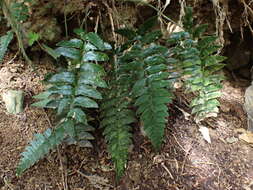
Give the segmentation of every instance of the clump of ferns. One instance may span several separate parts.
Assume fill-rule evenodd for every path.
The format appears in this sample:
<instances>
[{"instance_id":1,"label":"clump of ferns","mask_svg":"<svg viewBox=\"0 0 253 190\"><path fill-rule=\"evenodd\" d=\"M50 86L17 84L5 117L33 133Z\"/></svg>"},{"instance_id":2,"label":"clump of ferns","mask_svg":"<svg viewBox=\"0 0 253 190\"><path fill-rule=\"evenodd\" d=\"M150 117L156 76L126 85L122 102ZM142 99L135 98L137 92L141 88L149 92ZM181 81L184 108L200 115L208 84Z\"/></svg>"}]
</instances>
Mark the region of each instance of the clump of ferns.
<instances>
[{"instance_id":1,"label":"clump of ferns","mask_svg":"<svg viewBox=\"0 0 253 190\"><path fill-rule=\"evenodd\" d=\"M94 138L90 132L95 129L88 124L88 110L98 108L97 100L103 99L101 93L98 89L104 89L104 98L100 107L102 120L100 126L104 128L104 134L108 148L115 166L117 180L123 175L128 156L129 148L132 143L132 125L139 117L141 127L146 135L150 140L155 150L159 150L163 141L164 131L169 113L167 105L173 100L172 88L175 77L187 75L185 83L188 91L197 92L198 96L192 101L191 105L198 121L205 117L217 114L219 103L217 99L220 95L222 75L214 74L224 66L220 62L225 58L221 56L213 55L219 47L214 44L216 37L210 36L203 36L206 26L193 27L191 9L186 8L186 15L184 19L184 25L185 31L172 34L168 41L171 48L160 45L158 41L162 32L149 30L154 26L156 18L151 18L136 30L124 29L117 31L129 40L116 50L117 59L108 87L103 79L105 73L103 69L97 62L108 60L108 56L102 52L109 49L110 45L104 42L95 33L87 33L80 30L76 31L80 38L59 42L56 51L44 46L50 55L56 58L62 55L68 59L69 67L47 78L49 88L44 92L34 97L40 100L34 106L56 109L59 121L54 130L49 129L43 134L36 134L34 139L22 154L23 158L19 164L17 171L18 176L35 163L64 140L87 147L92 145L88 142ZM176 70L182 70L177 75Z\"/></svg>"},{"instance_id":2,"label":"clump of ferns","mask_svg":"<svg viewBox=\"0 0 253 190\"><path fill-rule=\"evenodd\" d=\"M87 33L82 30L76 30L75 32L80 37L66 41L62 41L57 44L59 47L54 50L51 49L50 54L55 57L64 56L68 61L68 68L62 70L46 79L48 85L48 89L34 97L40 100L32 105L43 108L51 108L56 109L58 119L58 123L54 129L48 129L42 134L36 134L34 139L22 154L22 158L17 168L17 175L21 174L42 158L51 150L64 141L65 141L69 144L77 144L83 147L92 147L92 145L89 141L95 139L90 132L95 129L89 125L87 111L90 109L98 108L97 100L101 100L103 98L98 88L107 88L107 84L103 79L105 72L102 66L96 63L106 61L109 59L107 55L102 52L111 48L111 46L103 41L96 33Z\"/></svg>"},{"instance_id":3,"label":"clump of ferns","mask_svg":"<svg viewBox=\"0 0 253 190\"><path fill-rule=\"evenodd\" d=\"M192 108L192 114L195 114L195 119L197 123L207 117L216 116L219 111L218 106L220 105L218 99L221 95L220 89L222 88L221 82L224 77L216 72L221 70L224 64L219 63L225 60L225 57L217 55L213 55L218 51L220 47L215 42L217 38L216 36L205 36L204 34L208 26L205 24L194 27L192 13L192 8L186 7L185 11L186 13L183 20L183 25L184 31L179 32L171 34L168 43L173 46L170 50L172 54L172 57L176 59L181 70L180 76L184 76L186 89L188 91L197 93L197 95L192 101L190 105Z\"/></svg>"},{"instance_id":4,"label":"clump of ferns","mask_svg":"<svg viewBox=\"0 0 253 190\"><path fill-rule=\"evenodd\" d=\"M129 147L132 143L131 125L137 116L138 117L146 135L150 140L155 150L159 150L163 141L165 127L167 122L168 110L167 106L172 100L170 73L168 71L169 59L167 59L168 53L168 48L159 44L157 41L161 36L161 31L156 31L150 32L150 28L154 25L156 18L151 18L136 31L128 29L122 29L117 32L129 39L120 49L115 67L115 76L112 80L114 81L108 93L107 91L107 97L101 106L103 119L100 126L105 128L104 134L108 144L108 148L114 162L118 179L122 175L127 161Z\"/></svg>"}]
</instances>

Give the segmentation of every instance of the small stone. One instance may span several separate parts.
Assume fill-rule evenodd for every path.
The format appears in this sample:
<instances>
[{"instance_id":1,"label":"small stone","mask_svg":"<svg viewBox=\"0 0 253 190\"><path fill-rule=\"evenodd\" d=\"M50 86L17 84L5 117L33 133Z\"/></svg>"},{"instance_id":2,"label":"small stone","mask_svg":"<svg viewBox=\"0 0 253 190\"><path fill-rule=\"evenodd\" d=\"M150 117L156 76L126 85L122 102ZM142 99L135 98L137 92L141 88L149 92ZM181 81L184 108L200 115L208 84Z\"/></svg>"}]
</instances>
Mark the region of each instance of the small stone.
<instances>
[{"instance_id":1,"label":"small stone","mask_svg":"<svg viewBox=\"0 0 253 190\"><path fill-rule=\"evenodd\" d=\"M19 90L18 91L14 90L10 90L2 94L2 98L5 103L6 108L9 113L13 114L17 114L23 111L23 105L24 95L23 91Z\"/></svg>"},{"instance_id":2,"label":"small stone","mask_svg":"<svg viewBox=\"0 0 253 190\"><path fill-rule=\"evenodd\" d=\"M245 93L245 97L244 110L246 111L248 119L248 130L253 132L253 81L252 84L246 89Z\"/></svg>"}]
</instances>

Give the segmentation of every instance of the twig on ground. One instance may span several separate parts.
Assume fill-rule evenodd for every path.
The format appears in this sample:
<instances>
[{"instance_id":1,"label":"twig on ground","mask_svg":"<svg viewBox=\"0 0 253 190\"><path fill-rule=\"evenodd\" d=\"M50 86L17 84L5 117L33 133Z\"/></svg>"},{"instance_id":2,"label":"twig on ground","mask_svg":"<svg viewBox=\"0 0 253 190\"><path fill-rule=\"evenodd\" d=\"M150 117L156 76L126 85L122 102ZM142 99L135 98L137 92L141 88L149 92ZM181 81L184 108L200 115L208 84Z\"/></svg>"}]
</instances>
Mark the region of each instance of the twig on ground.
<instances>
[{"instance_id":1,"label":"twig on ground","mask_svg":"<svg viewBox=\"0 0 253 190\"><path fill-rule=\"evenodd\" d=\"M187 152L183 147L178 141L175 135L173 134L172 134L175 139L176 142L184 152Z\"/></svg>"},{"instance_id":2,"label":"twig on ground","mask_svg":"<svg viewBox=\"0 0 253 190\"><path fill-rule=\"evenodd\" d=\"M60 163L60 167L62 175L62 179L63 185L64 190L68 190L67 177L67 172L66 163L62 160L64 159L66 162L66 158L63 158L60 152L59 148L57 146L58 159L59 157Z\"/></svg>"},{"instance_id":3,"label":"twig on ground","mask_svg":"<svg viewBox=\"0 0 253 190\"><path fill-rule=\"evenodd\" d=\"M165 165L163 161L161 164L161 165L166 171L169 175L171 179L175 179L174 178L169 170Z\"/></svg>"},{"instance_id":4,"label":"twig on ground","mask_svg":"<svg viewBox=\"0 0 253 190\"><path fill-rule=\"evenodd\" d=\"M59 150L59 148L57 145L57 152L60 163L60 167L62 174L62 181L64 190L68 190L67 177L67 168L66 168L67 166L65 162L63 162L63 159L67 160L65 159L67 158L63 158ZM44 112L46 116L46 118L49 124L50 128L52 128L52 124L44 108Z\"/></svg>"},{"instance_id":5,"label":"twig on ground","mask_svg":"<svg viewBox=\"0 0 253 190\"><path fill-rule=\"evenodd\" d=\"M112 10L106 2L104 2L104 4L107 8L108 12L111 25L112 34L115 42L117 45L117 37L115 31L114 23L112 13L113 11Z\"/></svg>"},{"instance_id":6,"label":"twig on ground","mask_svg":"<svg viewBox=\"0 0 253 190\"><path fill-rule=\"evenodd\" d=\"M96 24L94 30L95 33L97 33L99 24L100 16L98 15L96 20Z\"/></svg>"},{"instance_id":7,"label":"twig on ground","mask_svg":"<svg viewBox=\"0 0 253 190\"><path fill-rule=\"evenodd\" d=\"M14 185L9 182L6 176L3 178L4 183L10 190L14 190L15 189Z\"/></svg>"},{"instance_id":8,"label":"twig on ground","mask_svg":"<svg viewBox=\"0 0 253 190\"><path fill-rule=\"evenodd\" d=\"M187 157L188 156L191 149L189 149L186 153L184 157L184 158L181 169L181 176L183 174L185 166L185 164Z\"/></svg>"},{"instance_id":9,"label":"twig on ground","mask_svg":"<svg viewBox=\"0 0 253 190\"><path fill-rule=\"evenodd\" d=\"M6 64L8 64L13 63L13 62L19 53L19 51L17 51L17 52L12 59L7 62Z\"/></svg>"},{"instance_id":10,"label":"twig on ground","mask_svg":"<svg viewBox=\"0 0 253 190\"><path fill-rule=\"evenodd\" d=\"M184 163L180 161L177 161L175 158L174 160L170 159L166 159L166 161L171 162L175 162L176 163L177 173L179 169L179 164L177 163ZM200 169L198 167L187 164L184 165L191 168L193 168Z\"/></svg>"},{"instance_id":11,"label":"twig on ground","mask_svg":"<svg viewBox=\"0 0 253 190\"><path fill-rule=\"evenodd\" d=\"M104 186L112 188L114 187L106 182L104 181L108 181L103 178L99 176L91 175L86 175L80 171L79 170L75 171L82 176L86 178L92 183L95 181L97 183Z\"/></svg>"}]
</instances>

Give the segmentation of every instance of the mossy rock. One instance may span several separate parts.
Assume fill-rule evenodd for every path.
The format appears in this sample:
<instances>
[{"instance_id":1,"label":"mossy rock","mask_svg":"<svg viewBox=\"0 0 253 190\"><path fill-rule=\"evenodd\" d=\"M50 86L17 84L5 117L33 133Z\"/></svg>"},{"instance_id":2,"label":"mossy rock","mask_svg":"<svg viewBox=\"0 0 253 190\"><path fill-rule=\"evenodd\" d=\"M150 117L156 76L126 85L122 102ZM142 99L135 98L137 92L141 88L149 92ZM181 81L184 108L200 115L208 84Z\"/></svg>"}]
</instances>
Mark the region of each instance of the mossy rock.
<instances>
[{"instance_id":1,"label":"mossy rock","mask_svg":"<svg viewBox=\"0 0 253 190\"><path fill-rule=\"evenodd\" d=\"M2 94L2 98L5 103L6 108L9 113L13 114L17 114L23 111L23 104L24 96L24 92L20 90L10 90Z\"/></svg>"}]
</instances>

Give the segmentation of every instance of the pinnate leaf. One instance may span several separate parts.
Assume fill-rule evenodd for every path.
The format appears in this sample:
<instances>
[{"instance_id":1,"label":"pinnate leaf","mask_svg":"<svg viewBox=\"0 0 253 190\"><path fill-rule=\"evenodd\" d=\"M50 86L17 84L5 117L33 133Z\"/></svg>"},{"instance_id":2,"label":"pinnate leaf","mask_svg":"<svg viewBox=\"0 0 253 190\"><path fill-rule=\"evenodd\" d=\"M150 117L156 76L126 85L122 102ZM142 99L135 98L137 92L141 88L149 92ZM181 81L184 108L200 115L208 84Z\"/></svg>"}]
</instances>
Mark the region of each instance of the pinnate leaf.
<instances>
[{"instance_id":1,"label":"pinnate leaf","mask_svg":"<svg viewBox=\"0 0 253 190\"><path fill-rule=\"evenodd\" d=\"M9 44L13 38L13 32L9 31L6 35L0 37L0 64L1 64L5 54L7 50Z\"/></svg>"}]
</instances>

